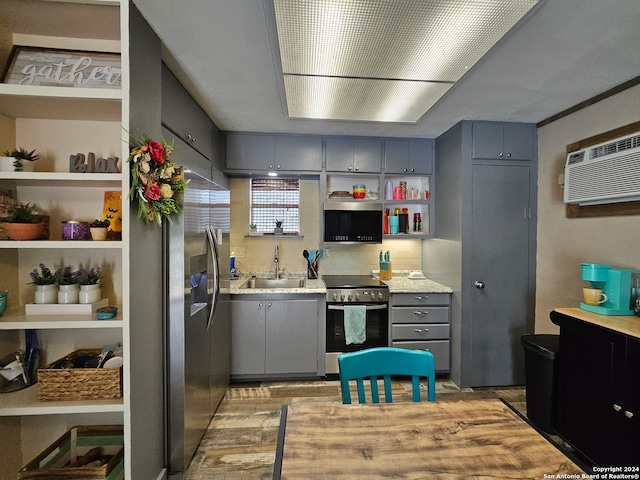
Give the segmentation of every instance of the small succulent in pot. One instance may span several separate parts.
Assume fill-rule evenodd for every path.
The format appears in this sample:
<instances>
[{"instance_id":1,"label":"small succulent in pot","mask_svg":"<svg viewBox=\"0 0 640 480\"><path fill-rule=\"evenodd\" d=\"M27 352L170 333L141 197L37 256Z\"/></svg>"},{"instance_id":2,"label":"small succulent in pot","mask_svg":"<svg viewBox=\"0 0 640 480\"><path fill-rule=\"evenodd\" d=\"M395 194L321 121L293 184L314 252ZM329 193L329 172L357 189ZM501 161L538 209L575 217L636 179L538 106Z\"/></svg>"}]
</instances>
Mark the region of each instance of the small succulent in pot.
<instances>
[{"instance_id":1,"label":"small succulent in pot","mask_svg":"<svg viewBox=\"0 0 640 480\"><path fill-rule=\"evenodd\" d=\"M90 223L90 228L106 228L110 226L110 221L107 219L103 220L99 220L97 219Z\"/></svg>"},{"instance_id":2,"label":"small succulent in pot","mask_svg":"<svg viewBox=\"0 0 640 480\"><path fill-rule=\"evenodd\" d=\"M276 228L282 228L282 227L284 220L275 220L275 224Z\"/></svg>"},{"instance_id":3,"label":"small succulent in pot","mask_svg":"<svg viewBox=\"0 0 640 480\"><path fill-rule=\"evenodd\" d=\"M9 150L4 151L3 154L5 156L14 158L14 171L18 172L23 171L23 161L27 161L32 162L37 161L40 157L40 155L36 153L36 149L29 151L21 147L19 149Z\"/></svg>"}]
</instances>

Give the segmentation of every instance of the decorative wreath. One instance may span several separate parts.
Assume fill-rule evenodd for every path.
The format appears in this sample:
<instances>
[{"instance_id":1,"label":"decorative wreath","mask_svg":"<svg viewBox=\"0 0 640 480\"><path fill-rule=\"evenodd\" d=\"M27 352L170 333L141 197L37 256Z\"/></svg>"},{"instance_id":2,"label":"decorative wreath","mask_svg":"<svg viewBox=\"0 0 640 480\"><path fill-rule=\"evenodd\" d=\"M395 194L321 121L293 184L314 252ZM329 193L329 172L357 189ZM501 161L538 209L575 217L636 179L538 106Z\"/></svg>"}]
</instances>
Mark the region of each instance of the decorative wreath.
<instances>
[{"instance_id":1,"label":"decorative wreath","mask_svg":"<svg viewBox=\"0 0 640 480\"><path fill-rule=\"evenodd\" d=\"M138 201L138 217L144 219L146 223L154 221L160 226L164 216L172 224L172 214L181 213L184 200L184 193L188 187L184 177L184 168L168 160L174 149L174 144L167 144L163 137L160 142L151 139L144 132L140 132L140 138L131 137L129 163L131 163L131 187L128 198Z\"/></svg>"}]
</instances>

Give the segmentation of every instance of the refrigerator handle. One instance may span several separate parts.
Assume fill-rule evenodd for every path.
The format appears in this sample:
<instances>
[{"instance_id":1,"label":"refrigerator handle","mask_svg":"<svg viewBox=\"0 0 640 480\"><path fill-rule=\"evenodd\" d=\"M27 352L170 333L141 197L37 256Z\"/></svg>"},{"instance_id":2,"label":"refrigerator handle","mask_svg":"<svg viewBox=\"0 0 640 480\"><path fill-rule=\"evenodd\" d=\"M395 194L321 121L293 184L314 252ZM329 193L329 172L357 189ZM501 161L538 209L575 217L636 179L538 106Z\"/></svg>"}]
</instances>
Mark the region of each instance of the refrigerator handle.
<instances>
[{"instance_id":1,"label":"refrigerator handle","mask_svg":"<svg viewBox=\"0 0 640 480\"><path fill-rule=\"evenodd\" d=\"M208 226L206 228L207 243L212 262L213 278L213 291L211 295L209 318L207 324L207 329L209 329L212 323L217 306L220 287L220 276L218 260L218 252L215 232L214 232L212 227Z\"/></svg>"}]
</instances>

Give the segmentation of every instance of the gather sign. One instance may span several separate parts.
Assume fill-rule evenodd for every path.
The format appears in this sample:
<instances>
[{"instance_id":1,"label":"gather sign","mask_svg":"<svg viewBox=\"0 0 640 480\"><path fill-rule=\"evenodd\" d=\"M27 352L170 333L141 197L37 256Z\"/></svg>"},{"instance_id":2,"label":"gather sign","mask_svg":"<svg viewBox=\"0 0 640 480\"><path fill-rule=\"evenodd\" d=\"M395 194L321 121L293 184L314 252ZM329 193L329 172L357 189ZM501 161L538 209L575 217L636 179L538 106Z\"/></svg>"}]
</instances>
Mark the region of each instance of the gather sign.
<instances>
[{"instance_id":1,"label":"gather sign","mask_svg":"<svg viewBox=\"0 0 640 480\"><path fill-rule=\"evenodd\" d=\"M26 85L79 87L90 88L121 88L121 72L120 55L116 53L90 52L18 46L14 46L11 58L3 78L4 83Z\"/></svg>"}]
</instances>

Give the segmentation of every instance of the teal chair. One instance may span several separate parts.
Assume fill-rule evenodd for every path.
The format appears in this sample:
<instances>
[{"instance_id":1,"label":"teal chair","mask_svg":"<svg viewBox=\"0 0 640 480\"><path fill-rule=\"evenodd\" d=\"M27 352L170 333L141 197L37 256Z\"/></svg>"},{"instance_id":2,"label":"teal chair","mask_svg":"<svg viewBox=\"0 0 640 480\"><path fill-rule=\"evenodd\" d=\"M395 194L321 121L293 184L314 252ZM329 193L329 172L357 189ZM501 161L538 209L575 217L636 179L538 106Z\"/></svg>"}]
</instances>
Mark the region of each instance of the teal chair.
<instances>
[{"instance_id":1,"label":"teal chair","mask_svg":"<svg viewBox=\"0 0 640 480\"><path fill-rule=\"evenodd\" d=\"M349 383L352 379L356 381L359 403L366 403L364 380L368 378L371 386L371 403L380 403L378 388L378 377L383 377L386 403L392 403L391 376L410 376L412 380L412 397L414 402L420 402L420 377L426 377L428 388L428 401L436 401L434 357L431 352L387 347L377 347L340 355L338 361L343 404L352 404L349 388Z\"/></svg>"}]
</instances>

